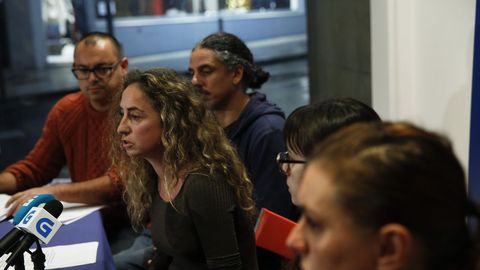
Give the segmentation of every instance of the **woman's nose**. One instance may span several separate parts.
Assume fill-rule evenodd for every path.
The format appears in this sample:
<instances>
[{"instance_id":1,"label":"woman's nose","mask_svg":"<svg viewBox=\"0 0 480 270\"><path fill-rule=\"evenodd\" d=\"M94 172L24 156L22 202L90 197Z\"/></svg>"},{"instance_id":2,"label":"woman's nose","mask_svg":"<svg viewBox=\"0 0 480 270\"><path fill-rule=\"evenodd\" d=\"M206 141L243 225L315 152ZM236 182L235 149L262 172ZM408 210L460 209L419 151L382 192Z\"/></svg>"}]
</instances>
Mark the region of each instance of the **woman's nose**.
<instances>
[{"instance_id":1,"label":"woman's nose","mask_svg":"<svg viewBox=\"0 0 480 270\"><path fill-rule=\"evenodd\" d=\"M122 118L119 123L117 129L117 133L120 134L124 134L128 133L128 126L127 126L125 117L122 117Z\"/></svg>"},{"instance_id":2,"label":"woman's nose","mask_svg":"<svg viewBox=\"0 0 480 270\"><path fill-rule=\"evenodd\" d=\"M308 252L308 248L303 234L303 217L299 222L292 230L287 238L286 243L286 244L295 254L299 255L304 254Z\"/></svg>"}]
</instances>

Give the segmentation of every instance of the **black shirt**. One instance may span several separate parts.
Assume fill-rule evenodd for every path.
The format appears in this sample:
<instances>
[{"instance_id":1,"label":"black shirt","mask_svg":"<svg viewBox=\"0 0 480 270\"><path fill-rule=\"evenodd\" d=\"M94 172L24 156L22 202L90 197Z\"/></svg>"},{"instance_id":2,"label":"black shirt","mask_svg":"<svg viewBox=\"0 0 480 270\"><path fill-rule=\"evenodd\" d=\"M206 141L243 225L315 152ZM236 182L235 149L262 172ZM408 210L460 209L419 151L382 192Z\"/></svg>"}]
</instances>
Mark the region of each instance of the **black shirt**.
<instances>
[{"instance_id":1,"label":"black shirt","mask_svg":"<svg viewBox=\"0 0 480 270\"><path fill-rule=\"evenodd\" d=\"M172 203L163 201L156 192L153 197L151 216L152 239L157 250L155 256L155 269L183 270L208 269L244 269L253 270L257 269L257 261L255 251L255 242L252 224L247 214L237 205L233 188L228 183L223 175L217 174L213 176L201 173L191 173L186 178L180 191Z\"/></svg>"}]
</instances>

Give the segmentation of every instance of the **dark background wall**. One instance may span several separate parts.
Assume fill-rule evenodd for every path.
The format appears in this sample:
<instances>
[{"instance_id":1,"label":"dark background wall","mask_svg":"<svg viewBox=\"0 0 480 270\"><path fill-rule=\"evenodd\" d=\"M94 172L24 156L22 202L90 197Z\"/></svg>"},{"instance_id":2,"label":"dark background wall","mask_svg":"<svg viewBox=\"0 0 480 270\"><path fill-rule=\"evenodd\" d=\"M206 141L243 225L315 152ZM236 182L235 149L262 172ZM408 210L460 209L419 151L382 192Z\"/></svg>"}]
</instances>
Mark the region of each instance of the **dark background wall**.
<instances>
[{"instance_id":1,"label":"dark background wall","mask_svg":"<svg viewBox=\"0 0 480 270\"><path fill-rule=\"evenodd\" d=\"M307 0L306 5L307 17L308 57L310 88L310 101L313 102L335 96L351 96L371 105L371 77L370 44L370 5L369 0Z\"/></svg>"}]
</instances>

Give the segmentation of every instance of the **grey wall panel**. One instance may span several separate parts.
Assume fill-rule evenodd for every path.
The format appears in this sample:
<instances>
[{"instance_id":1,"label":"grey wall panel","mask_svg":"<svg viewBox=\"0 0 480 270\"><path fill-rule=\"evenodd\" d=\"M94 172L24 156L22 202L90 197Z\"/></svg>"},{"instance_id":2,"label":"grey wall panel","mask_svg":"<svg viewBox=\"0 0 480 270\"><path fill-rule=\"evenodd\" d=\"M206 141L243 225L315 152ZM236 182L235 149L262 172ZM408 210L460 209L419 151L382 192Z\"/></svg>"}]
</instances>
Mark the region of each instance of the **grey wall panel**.
<instances>
[{"instance_id":1,"label":"grey wall panel","mask_svg":"<svg viewBox=\"0 0 480 270\"><path fill-rule=\"evenodd\" d=\"M12 0L5 1L6 29L8 38L7 43L9 50L9 58L10 68L14 71L20 71L40 69L45 67L46 63L46 35L45 28L42 22L41 12L41 1L33 0Z\"/></svg>"},{"instance_id":2,"label":"grey wall panel","mask_svg":"<svg viewBox=\"0 0 480 270\"><path fill-rule=\"evenodd\" d=\"M310 96L312 102L320 101L324 99L336 96L348 96L359 99L367 104L371 104L370 23L369 0L308 0L307 4L308 32L308 53L310 81Z\"/></svg>"},{"instance_id":3,"label":"grey wall panel","mask_svg":"<svg viewBox=\"0 0 480 270\"><path fill-rule=\"evenodd\" d=\"M120 21L114 23L114 31L115 35L124 47L124 51L127 56L132 57L158 54L161 53L178 51L190 49L199 41L207 35L218 30L218 20L209 18L201 20L195 19L186 19L181 22L169 20L156 20L156 23L147 22L143 23L137 21L124 22ZM100 31L105 28L105 23L99 23L96 30Z\"/></svg>"},{"instance_id":4,"label":"grey wall panel","mask_svg":"<svg viewBox=\"0 0 480 270\"><path fill-rule=\"evenodd\" d=\"M224 31L235 33L244 40L247 41L270 38L293 35L304 34L306 33L306 23L305 14L296 12L279 12L277 13L267 14L257 13L225 17L223 19L223 27Z\"/></svg>"}]
</instances>

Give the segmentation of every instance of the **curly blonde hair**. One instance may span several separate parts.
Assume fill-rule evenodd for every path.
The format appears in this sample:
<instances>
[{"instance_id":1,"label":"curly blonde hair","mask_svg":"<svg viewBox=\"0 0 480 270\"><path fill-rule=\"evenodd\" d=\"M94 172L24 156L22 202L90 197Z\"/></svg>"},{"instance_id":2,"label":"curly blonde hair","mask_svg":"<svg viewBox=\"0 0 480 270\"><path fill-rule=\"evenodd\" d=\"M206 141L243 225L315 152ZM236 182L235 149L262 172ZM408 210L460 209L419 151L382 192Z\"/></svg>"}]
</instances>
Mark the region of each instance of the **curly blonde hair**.
<instances>
[{"instance_id":1,"label":"curly blonde hair","mask_svg":"<svg viewBox=\"0 0 480 270\"><path fill-rule=\"evenodd\" d=\"M248 178L247 172L236 151L224 134L223 130L216 120L213 114L205 106L200 95L188 80L171 69L163 68L155 68L144 71L135 70L128 73L124 81L123 89L115 97L111 112L112 126L112 143L111 151L113 163L124 183L125 189L123 196L127 204L127 209L134 228L141 229L149 219L148 213L152 204L152 197L157 189L157 176L151 165L141 157L129 157L121 146L120 136L115 130L121 119L119 112L119 106L123 90L131 84L136 84L143 92L159 115L162 128L162 136L158 139L163 147L164 176L167 181L166 192L170 192L180 179L190 172L207 168L210 174L221 172L226 176L228 184L232 186L235 193L238 205L248 213L253 214L255 206L252 196L252 184Z\"/></svg>"}]
</instances>

